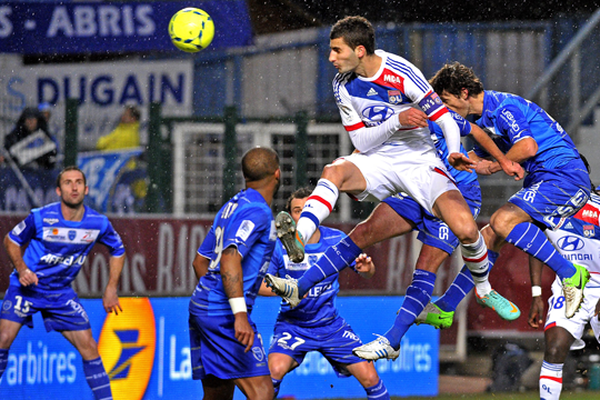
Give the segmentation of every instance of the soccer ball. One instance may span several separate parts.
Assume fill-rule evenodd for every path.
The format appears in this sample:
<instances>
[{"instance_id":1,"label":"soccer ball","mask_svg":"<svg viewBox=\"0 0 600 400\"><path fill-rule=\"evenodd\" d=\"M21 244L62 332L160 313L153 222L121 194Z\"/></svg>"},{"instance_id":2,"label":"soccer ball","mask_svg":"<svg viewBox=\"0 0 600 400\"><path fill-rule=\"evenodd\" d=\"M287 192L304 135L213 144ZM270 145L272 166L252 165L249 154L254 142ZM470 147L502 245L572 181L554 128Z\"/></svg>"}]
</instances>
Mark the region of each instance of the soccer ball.
<instances>
[{"instance_id":1,"label":"soccer ball","mask_svg":"<svg viewBox=\"0 0 600 400\"><path fill-rule=\"evenodd\" d=\"M213 21L209 14L198 8L189 7L181 10L174 14L169 23L169 34L173 43L177 48L186 52L197 52L209 46L213 39L215 30Z\"/></svg>"}]
</instances>

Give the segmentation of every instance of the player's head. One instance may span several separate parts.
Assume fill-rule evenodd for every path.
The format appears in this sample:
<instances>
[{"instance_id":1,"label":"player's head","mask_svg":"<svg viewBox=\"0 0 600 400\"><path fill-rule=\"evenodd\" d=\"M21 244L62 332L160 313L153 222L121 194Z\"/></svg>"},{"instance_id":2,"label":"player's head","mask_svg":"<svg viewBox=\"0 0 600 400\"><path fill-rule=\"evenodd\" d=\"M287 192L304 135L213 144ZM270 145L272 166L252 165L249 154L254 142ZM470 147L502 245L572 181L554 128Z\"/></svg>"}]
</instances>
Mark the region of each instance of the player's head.
<instances>
[{"instance_id":1,"label":"player's head","mask_svg":"<svg viewBox=\"0 0 600 400\"><path fill-rule=\"evenodd\" d=\"M246 182L246 186L256 188L272 182L276 184L274 193L276 193L280 183L279 155L273 149L265 147L256 147L247 151L242 158L242 170L244 178Z\"/></svg>"},{"instance_id":2,"label":"player's head","mask_svg":"<svg viewBox=\"0 0 600 400\"><path fill-rule=\"evenodd\" d=\"M77 208L82 205L84 198L88 193L87 181L84 173L77 166L67 166L58 175L56 183L56 193L60 198L62 203L71 208Z\"/></svg>"},{"instance_id":3,"label":"player's head","mask_svg":"<svg viewBox=\"0 0 600 400\"><path fill-rule=\"evenodd\" d=\"M126 105L125 108L121 117L121 121L119 122L126 123L134 123L139 121L141 116L141 114L138 108L133 105Z\"/></svg>"},{"instance_id":4,"label":"player's head","mask_svg":"<svg viewBox=\"0 0 600 400\"><path fill-rule=\"evenodd\" d=\"M484 91L483 84L475 74L472 69L463 65L458 62L446 64L430 79L430 83L435 91L446 105L464 117L474 112L469 104L470 100L476 97Z\"/></svg>"},{"instance_id":5,"label":"player's head","mask_svg":"<svg viewBox=\"0 0 600 400\"><path fill-rule=\"evenodd\" d=\"M312 189L307 187L303 187L293 192L289 197L286 202L286 211L290 213L295 222L297 223L300 217L302 210L307 199L312 193Z\"/></svg>"},{"instance_id":6,"label":"player's head","mask_svg":"<svg viewBox=\"0 0 600 400\"><path fill-rule=\"evenodd\" d=\"M363 57L373 55L375 50L375 35L374 30L370 22L363 17L357 16L350 16L342 19L335 23L330 32L330 50L329 60L338 70L341 73L352 71L358 66L360 61Z\"/></svg>"}]
</instances>

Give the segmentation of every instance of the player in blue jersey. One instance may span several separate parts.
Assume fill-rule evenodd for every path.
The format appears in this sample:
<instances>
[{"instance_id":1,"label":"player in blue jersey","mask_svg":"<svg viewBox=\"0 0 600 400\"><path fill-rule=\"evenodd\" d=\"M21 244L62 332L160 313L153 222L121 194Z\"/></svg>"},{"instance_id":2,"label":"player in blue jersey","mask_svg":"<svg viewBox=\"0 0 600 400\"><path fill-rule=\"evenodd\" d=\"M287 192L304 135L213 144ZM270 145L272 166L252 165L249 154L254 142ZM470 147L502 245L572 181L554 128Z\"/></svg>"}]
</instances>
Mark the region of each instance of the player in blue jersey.
<instances>
[{"instance_id":1,"label":"player in blue jersey","mask_svg":"<svg viewBox=\"0 0 600 400\"><path fill-rule=\"evenodd\" d=\"M85 175L76 167L67 167L58 175L56 192L60 198L59 202L35 209L4 238L4 245L14 267L0 313L0 378L7 366L9 348L23 325L33 327L32 315L40 311L47 331L57 330L78 350L83 359L83 367L87 382L96 399L112 399L110 382L99 355L97 344L92 335L88 317L71 285L95 243L101 243L107 246L110 252L109 269L109 280L103 296L103 305L106 311L117 313L122 311L117 294L117 286L124 263L125 251L121 239L106 217L83 205L84 199L88 192Z\"/></svg>"},{"instance_id":2,"label":"player in blue jersey","mask_svg":"<svg viewBox=\"0 0 600 400\"><path fill-rule=\"evenodd\" d=\"M256 147L246 152L242 158L242 168L247 188L237 194L225 204L217 214L210 231L198 251L194 266L197 275L200 279L189 304L189 318L192 372L193 379L202 380L205 399L232 399L236 385L249 399L262 400L273 400L273 388L262 340L250 316L254 302L270 262L276 241L276 232L270 204L280 185L279 159L276 152L268 148Z\"/></svg>"},{"instance_id":3,"label":"player in blue jersey","mask_svg":"<svg viewBox=\"0 0 600 400\"><path fill-rule=\"evenodd\" d=\"M438 268L449 256L458 245L459 241L442 221L434 216L408 196L400 194L388 198L378 205L366 221L362 222L349 234L349 238L363 249L381 241L408 233L413 230L419 230L418 239L423 242L411 284L407 290L405 300L391 329L374 341L354 349L355 354L365 359L394 358L398 356L401 339L431 298ZM474 219L478 216L481 205L481 197L480 188L475 174L457 170L448 165L446 166L456 181L457 185L470 207ZM332 268L328 268L332 263L328 257L320 258L314 266L298 279L298 283L310 287L326 277L336 273L348 265L334 264ZM443 160L448 153L443 133L438 125L429 122L433 142ZM504 318L510 320L516 319L521 314L515 305L504 299L497 304L505 304L505 307L497 307L496 311ZM491 150L506 164L505 168L519 180L522 176L523 172L521 167L504 159L502 153L492 146ZM473 129L478 129L456 113L451 112L463 136L470 135ZM469 291L473 284L473 280L466 266L457 279L456 288L470 284ZM498 255L490 251L488 255L491 265ZM497 292L491 291L490 297L495 298ZM463 282L462 275L468 277L468 282ZM267 281L274 280L267 274ZM461 151L466 154L465 150L461 147Z\"/></svg>"},{"instance_id":4,"label":"player in blue jersey","mask_svg":"<svg viewBox=\"0 0 600 400\"><path fill-rule=\"evenodd\" d=\"M457 124L423 75L420 70L402 57L376 49L374 29L365 18L354 16L337 21L330 33L330 60L339 71L333 82L334 94L344 127L357 151L326 166L314 191L307 201L297 226L288 214L282 211L276 219L278 234L292 260L298 261L303 259L303 238L308 238L331 212L341 192L345 192L359 200L383 200L398 193L405 193L429 214L442 220L458 239L465 264L473 274L478 292L488 307L498 309L506 300L492 290L488 280L489 264L486 245L480 234L469 207L436 151L428 126L428 121L435 122L442 130L448 149L447 162L458 170L472 171L476 164L460 151L460 134ZM332 267L324 266L326 275L339 271L334 265L345 266L362 252L362 248L346 236L326 254L332 262ZM280 293L289 293L288 299L301 298L314 283L286 281L277 277L272 283L274 289Z\"/></svg>"},{"instance_id":5,"label":"player in blue jersey","mask_svg":"<svg viewBox=\"0 0 600 400\"><path fill-rule=\"evenodd\" d=\"M586 347L582 337L589 322L597 340L600 340L600 323L597 316L600 309L600 261L597 256L600 252L600 197L593 191L590 199L584 207L557 230L545 232L549 240L556 244L563 257L570 260L577 260L591 273L591 278L584 290L584 300L580 311L570 319L566 318L563 309L565 305L560 280L557 276L552 285L552 295L548 301L548 311L545 324L542 318L544 314L544 306L542 296L542 275L543 263L530 256L530 269L533 298L528 323L533 328L544 327L545 347L539 382L540 398L546 400L559 400L563 384L563 369L569 350L577 350Z\"/></svg>"},{"instance_id":6,"label":"player in blue jersey","mask_svg":"<svg viewBox=\"0 0 600 400\"><path fill-rule=\"evenodd\" d=\"M334 275L322 281L312 289L296 308L292 308L282 301L269 351L269 366L276 396L285 375L300 365L309 351L318 351L328 360L340 377L354 376L365 389L368 399L386 400L390 398L384 383L380 379L373 364L354 356L351 349L363 343L339 314L335 302L339 289L338 275ZM297 279L320 257L329 246L337 243L345 234L339 230L320 226L306 244L306 257L299 263L292 262L280 242L276 247L269 269L269 273L276 276L289 276ZM312 191L306 187L293 192L287 201L286 208L294 220L298 219L305 203ZM351 267L365 278L370 278L375 272L375 267L369 257L362 253ZM266 287L261 290L260 294L273 295Z\"/></svg>"},{"instance_id":7,"label":"player in blue jersey","mask_svg":"<svg viewBox=\"0 0 600 400\"><path fill-rule=\"evenodd\" d=\"M548 265L562 280L565 299L565 315L570 319L580 306L583 299L583 290L589 278L589 272L583 267L563 258L545 236L542 231L546 229L557 229L561 227L565 219L575 214L587 201L590 195L590 182L588 173L577 149L568 135L559 124L537 105L516 95L488 90L484 91L483 84L470 68L457 62L443 66L430 81L446 105L463 116L474 115L479 116L475 123L492 135L499 148L513 161L520 163L528 174L523 183L523 188L511 197L508 202L493 214L490 221L489 237L486 241L491 249L498 252L504 243L508 242ZM475 152L482 160L489 155L475 146ZM499 168L494 161L492 169Z\"/></svg>"}]
</instances>

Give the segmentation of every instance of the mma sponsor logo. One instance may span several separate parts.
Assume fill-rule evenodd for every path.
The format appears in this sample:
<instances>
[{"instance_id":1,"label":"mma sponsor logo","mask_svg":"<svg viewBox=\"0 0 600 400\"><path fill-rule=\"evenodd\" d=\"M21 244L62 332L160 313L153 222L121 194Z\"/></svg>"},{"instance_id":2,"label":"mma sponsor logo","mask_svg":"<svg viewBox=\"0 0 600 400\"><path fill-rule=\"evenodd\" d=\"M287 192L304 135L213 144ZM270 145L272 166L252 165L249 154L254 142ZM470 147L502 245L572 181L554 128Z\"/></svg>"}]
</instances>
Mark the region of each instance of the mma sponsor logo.
<instances>
[{"instance_id":1,"label":"mma sponsor logo","mask_svg":"<svg viewBox=\"0 0 600 400\"><path fill-rule=\"evenodd\" d=\"M113 313L108 313L104 323L98 344L99 351L110 379L114 400L138 400L142 399L146 391L153 367L156 344L156 337L154 312L148 298L121 298L120 303L124 311L117 316Z\"/></svg>"}]
</instances>

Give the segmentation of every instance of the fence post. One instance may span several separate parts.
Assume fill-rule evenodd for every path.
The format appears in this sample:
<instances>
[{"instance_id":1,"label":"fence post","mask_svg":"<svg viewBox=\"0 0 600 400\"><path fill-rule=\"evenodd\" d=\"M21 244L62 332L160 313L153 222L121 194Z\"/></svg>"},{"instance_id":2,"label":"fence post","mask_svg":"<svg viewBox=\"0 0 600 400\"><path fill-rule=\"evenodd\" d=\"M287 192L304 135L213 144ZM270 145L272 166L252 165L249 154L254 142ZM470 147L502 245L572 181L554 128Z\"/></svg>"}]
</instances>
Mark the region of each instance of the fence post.
<instances>
[{"instance_id":1,"label":"fence post","mask_svg":"<svg viewBox=\"0 0 600 400\"><path fill-rule=\"evenodd\" d=\"M79 100L77 99L70 98L66 100L65 109L65 129L64 152L64 160L63 162L64 166L77 166L78 142L78 116Z\"/></svg>"},{"instance_id":2,"label":"fence post","mask_svg":"<svg viewBox=\"0 0 600 400\"><path fill-rule=\"evenodd\" d=\"M308 147L308 115L306 111L301 111L296 114L295 120L296 126L296 137L294 150L295 154L294 155L296 162L295 179L296 177L296 187L302 187L308 184L307 179L307 169Z\"/></svg>"},{"instance_id":3,"label":"fence post","mask_svg":"<svg viewBox=\"0 0 600 400\"><path fill-rule=\"evenodd\" d=\"M172 191L171 172L172 170L169 138L162 138L161 133L161 104L158 102L152 102L149 107L148 142L147 159L148 161L147 172L149 180L149 185L146 200L146 211L150 213L164 213L171 212L172 206Z\"/></svg>"},{"instance_id":4,"label":"fence post","mask_svg":"<svg viewBox=\"0 0 600 400\"><path fill-rule=\"evenodd\" d=\"M238 120L238 118L236 106L227 106L224 111L225 119L225 128L223 142L224 167L223 172L223 203L227 201L236 194L236 171L238 167L237 162L237 148L236 127Z\"/></svg>"}]
</instances>

